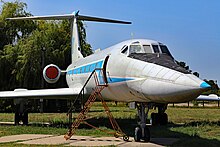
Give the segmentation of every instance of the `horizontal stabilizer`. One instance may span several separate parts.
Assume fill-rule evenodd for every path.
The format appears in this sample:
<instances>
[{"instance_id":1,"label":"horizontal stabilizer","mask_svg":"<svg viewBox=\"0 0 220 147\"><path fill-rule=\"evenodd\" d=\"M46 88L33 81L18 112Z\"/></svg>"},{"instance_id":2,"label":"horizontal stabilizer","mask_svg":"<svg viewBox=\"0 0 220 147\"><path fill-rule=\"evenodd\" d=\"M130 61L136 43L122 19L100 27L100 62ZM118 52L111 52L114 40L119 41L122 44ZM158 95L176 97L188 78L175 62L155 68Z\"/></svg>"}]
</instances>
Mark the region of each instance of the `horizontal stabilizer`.
<instances>
[{"instance_id":1,"label":"horizontal stabilizer","mask_svg":"<svg viewBox=\"0 0 220 147\"><path fill-rule=\"evenodd\" d=\"M41 16L37 16L23 17L8 18L5 19L10 20L59 20L70 19L74 17L74 14L66 14L64 15L51 15Z\"/></svg>"},{"instance_id":2,"label":"horizontal stabilizer","mask_svg":"<svg viewBox=\"0 0 220 147\"><path fill-rule=\"evenodd\" d=\"M23 17L7 18L7 20L56 20L73 19L75 17L77 17L78 20L89 21L101 22L116 23L127 24L131 24L131 22L124 21L118 20L109 19L105 18L94 17L90 16L85 16L76 14L76 16L73 12L73 14L55 15L51 15L41 16L37 16Z\"/></svg>"},{"instance_id":3,"label":"horizontal stabilizer","mask_svg":"<svg viewBox=\"0 0 220 147\"><path fill-rule=\"evenodd\" d=\"M102 22L116 23L127 24L131 24L131 22L117 20L102 18L88 16L84 16L80 15L79 14L78 19L81 20L89 21Z\"/></svg>"}]
</instances>

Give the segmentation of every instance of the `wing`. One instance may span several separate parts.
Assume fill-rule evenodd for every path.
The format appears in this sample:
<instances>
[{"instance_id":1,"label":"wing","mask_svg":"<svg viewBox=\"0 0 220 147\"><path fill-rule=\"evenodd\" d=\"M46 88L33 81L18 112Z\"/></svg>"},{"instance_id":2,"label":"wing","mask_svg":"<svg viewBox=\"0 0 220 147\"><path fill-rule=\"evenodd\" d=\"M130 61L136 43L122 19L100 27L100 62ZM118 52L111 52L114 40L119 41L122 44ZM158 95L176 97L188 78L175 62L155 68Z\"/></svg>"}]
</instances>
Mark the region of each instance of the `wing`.
<instances>
[{"instance_id":1,"label":"wing","mask_svg":"<svg viewBox=\"0 0 220 147\"><path fill-rule=\"evenodd\" d=\"M8 98L6 99L12 98L10 99L17 98L31 98L51 99L65 99L72 98L76 97L79 93L81 89L82 88L60 88L56 89L44 89L34 90L20 89L16 89L13 91L4 91L0 92L0 98Z\"/></svg>"},{"instance_id":2,"label":"wing","mask_svg":"<svg viewBox=\"0 0 220 147\"><path fill-rule=\"evenodd\" d=\"M220 101L220 97L219 97L216 95L207 95L209 96L205 95L200 95L199 98L198 96L196 100L201 101Z\"/></svg>"}]
</instances>

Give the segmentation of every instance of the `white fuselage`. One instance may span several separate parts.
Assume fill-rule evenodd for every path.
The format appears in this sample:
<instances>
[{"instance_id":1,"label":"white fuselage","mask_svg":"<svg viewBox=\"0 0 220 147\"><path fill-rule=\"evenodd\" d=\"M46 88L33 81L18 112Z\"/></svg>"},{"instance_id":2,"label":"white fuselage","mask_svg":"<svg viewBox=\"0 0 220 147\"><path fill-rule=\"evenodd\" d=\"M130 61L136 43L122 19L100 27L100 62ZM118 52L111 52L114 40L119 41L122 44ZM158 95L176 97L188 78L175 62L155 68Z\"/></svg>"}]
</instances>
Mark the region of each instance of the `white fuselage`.
<instances>
[{"instance_id":1,"label":"white fuselage","mask_svg":"<svg viewBox=\"0 0 220 147\"><path fill-rule=\"evenodd\" d=\"M150 46L152 49L152 45L162 45L159 42L150 40L142 39L136 39L134 40L128 40L106 49L95 53L94 54L79 60L70 65L67 69L66 79L69 87L72 88L81 88L84 84L88 77L95 68L103 68L106 59L106 74L108 81L108 86L102 92L102 96L106 99L117 101L121 101L130 102L134 101L139 102L149 102L162 103L179 102L183 102L195 99L198 96L203 92L206 87L204 87L204 82L195 76L189 73L185 73L157 64L144 61L129 57L128 56L131 51L131 45L137 44L143 48L144 45ZM92 90L95 86L94 80L91 80L86 87L86 94L90 94ZM129 50L125 53L121 51L127 46ZM157 55L160 56L161 50L160 50ZM106 56L109 56L108 60L107 60ZM101 81L101 74L99 77Z\"/></svg>"}]
</instances>

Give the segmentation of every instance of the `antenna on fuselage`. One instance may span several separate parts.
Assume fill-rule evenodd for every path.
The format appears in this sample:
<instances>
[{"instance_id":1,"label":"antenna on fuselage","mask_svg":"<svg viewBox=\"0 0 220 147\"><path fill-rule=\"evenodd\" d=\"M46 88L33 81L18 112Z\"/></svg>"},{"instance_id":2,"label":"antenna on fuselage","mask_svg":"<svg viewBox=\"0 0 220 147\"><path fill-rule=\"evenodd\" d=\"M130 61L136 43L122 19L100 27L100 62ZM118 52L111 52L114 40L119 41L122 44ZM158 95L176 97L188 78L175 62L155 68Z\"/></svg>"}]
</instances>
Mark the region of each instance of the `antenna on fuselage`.
<instances>
[{"instance_id":1,"label":"antenna on fuselage","mask_svg":"<svg viewBox=\"0 0 220 147\"><path fill-rule=\"evenodd\" d=\"M38 16L25 17L7 18L7 20L62 20L67 19L70 21L71 25L71 53L72 63L84 57L83 56L81 53L80 43L78 29L77 21L79 20L88 21L103 22L114 23L127 24L131 24L131 22L116 20L108 19L104 18L100 18L96 17L79 15L79 10L75 11L71 14L59 15Z\"/></svg>"},{"instance_id":2,"label":"antenna on fuselage","mask_svg":"<svg viewBox=\"0 0 220 147\"><path fill-rule=\"evenodd\" d=\"M131 37L132 41L134 38L134 34L135 33L131 32Z\"/></svg>"}]
</instances>

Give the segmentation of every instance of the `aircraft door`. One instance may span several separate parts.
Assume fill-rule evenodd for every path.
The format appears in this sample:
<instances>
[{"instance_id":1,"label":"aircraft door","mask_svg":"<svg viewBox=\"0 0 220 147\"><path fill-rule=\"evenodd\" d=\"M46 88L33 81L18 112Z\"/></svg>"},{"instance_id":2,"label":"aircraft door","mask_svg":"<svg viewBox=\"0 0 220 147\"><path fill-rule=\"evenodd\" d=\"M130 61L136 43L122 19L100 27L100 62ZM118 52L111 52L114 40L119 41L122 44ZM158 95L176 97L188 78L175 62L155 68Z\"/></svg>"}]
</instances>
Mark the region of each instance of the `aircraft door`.
<instances>
[{"instance_id":1,"label":"aircraft door","mask_svg":"<svg viewBox=\"0 0 220 147\"><path fill-rule=\"evenodd\" d=\"M103 75L104 77L103 78L105 83L108 83L107 74L107 65L109 57L109 55L107 56L106 57L104 61L103 68Z\"/></svg>"}]
</instances>

